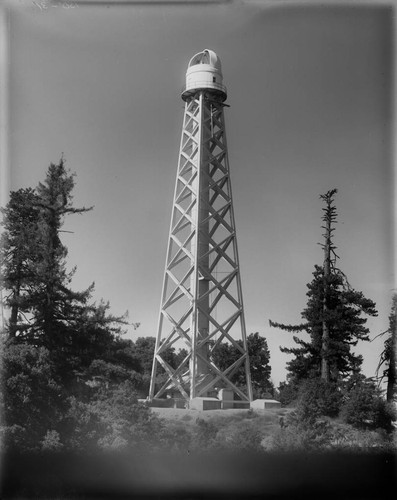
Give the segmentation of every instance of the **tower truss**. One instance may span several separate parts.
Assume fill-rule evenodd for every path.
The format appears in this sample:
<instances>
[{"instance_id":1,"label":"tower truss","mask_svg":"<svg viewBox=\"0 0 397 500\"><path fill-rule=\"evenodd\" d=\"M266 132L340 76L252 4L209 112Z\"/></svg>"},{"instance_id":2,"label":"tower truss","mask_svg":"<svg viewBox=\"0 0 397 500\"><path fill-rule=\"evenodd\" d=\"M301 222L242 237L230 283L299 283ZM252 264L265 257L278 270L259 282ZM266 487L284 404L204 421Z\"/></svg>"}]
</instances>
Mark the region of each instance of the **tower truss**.
<instances>
[{"instance_id":1,"label":"tower truss","mask_svg":"<svg viewBox=\"0 0 397 500\"><path fill-rule=\"evenodd\" d=\"M177 173L174 196L156 341L150 388L149 399L161 397L169 390L178 391L185 400L211 395L220 388L231 389L240 400L251 401L252 395L240 273L224 119L224 100L227 95L218 89L222 87L194 89L184 95L185 107ZM233 347L236 357L226 366L220 362L220 353L225 342ZM177 366L171 366L169 359L169 350L180 346L186 350L186 355ZM245 380L238 385L231 380L237 371ZM162 383L156 383L159 372L163 372Z\"/></svg>"}]
</instances>

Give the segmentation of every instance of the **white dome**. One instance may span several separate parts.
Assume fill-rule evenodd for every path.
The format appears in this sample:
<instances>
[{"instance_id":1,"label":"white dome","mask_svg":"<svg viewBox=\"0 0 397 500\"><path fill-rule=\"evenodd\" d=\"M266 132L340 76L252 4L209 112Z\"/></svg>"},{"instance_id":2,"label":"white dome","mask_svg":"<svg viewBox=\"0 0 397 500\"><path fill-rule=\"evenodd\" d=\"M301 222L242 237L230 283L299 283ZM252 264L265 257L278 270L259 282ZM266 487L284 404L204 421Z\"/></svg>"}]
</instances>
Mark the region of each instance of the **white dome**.
<instances>
[{"instance_id":1,"label":"white dome","mask_svg":"<svg viewBox=\"0 0 397 500\"><path fill-rule=\"evenodd\" d=\"M227 95L226 88L223 84L223 78L221 65L221 61L215 52L209 49L205 49L191 58L186 74L186 87L182 94L182 98L186 100L190 99L198 90L208 90L219 100L224 101Z\"/></svg>"},{"instance_id":2,"label":"white dome","mask_svg":"<svg viewBox=\"0 0 397 500\"><path fill-rule=\"evenodd\" d=\"M221 62L219 58L215 52L206 48L205 50L195 55L190 61L188 66L189 68L196 65L201 64L205 64L209 65L213 67L221 74L222 74Z\"/></svg>"}]
</instances>

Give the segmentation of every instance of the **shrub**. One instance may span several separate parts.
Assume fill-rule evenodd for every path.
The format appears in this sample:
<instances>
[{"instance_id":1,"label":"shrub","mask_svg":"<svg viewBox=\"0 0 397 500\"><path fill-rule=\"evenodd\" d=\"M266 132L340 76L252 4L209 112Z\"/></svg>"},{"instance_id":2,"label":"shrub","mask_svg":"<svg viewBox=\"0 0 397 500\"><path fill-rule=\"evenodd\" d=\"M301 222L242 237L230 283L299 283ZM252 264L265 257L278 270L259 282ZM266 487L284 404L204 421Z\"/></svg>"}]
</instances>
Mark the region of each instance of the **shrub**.
<instances>
[{"instance_id":1,"label":"shrub","mask_svg":"<svg viewBox=\"0 0 397 500\"><path fill-rule=\"evenodd\" d=\"M69 399L69 407L62 421L62 436L67 448L71 450L91 450L96 448L99 440L104 434L106 430L106 423L100 419L100 415L97 409L93 404L80 401L72 395Z\"/></svg>"},{"instance_id":2,"label":"shrub","mask_svg":"<svg viewBox=\"0 0 397 500\"><path fill-rule=\"evenodd\" d=\"M160 419L152 412L150 408L138 401L134 389L134 384L130 381L125 381L117 387L105 388L101 388L97 396L97 399L90 404L90 410L99 420L101 435L98 441L98 445L102 448L106 449L139 448L156 448L162 432L163 425Z\"/></svg>"},{"instance_id":3,"label":"shrub","mask_svg":"<svg viewBox=\"0 0 397 500\"><path fill-rule=\"evenodd\" d=\"M392 429L392 421L395 420L395 413L393 407L382 398L379 391L373 383L373 382L367 379L359 382L351 389L347 395L347 399L342 408L341 415L344 421L359 429L373 429L380 428L384 429L389 433Z\"/></svg>"},{"instance_id":4,"label":"shrub","mask_svg":"<svg viewBox=\"0 0 397 500\"><path fill-rule=\"evenodd\" d=\"M388 451L395 451L393 442L389 435L384 431L380 430L369 430L357 429L346 423L340 422L334 424L332 430L332 437L330 445L330 448L334 450L344 450L348 449L354 451L373 451L374 449L378 449Z\"/></svg>"},{"instance_id":5,"label":"shrub","mask_svg":"<svg viewBox=\"0 0 397 500\"><path fill-rule=\"evenodd\" d=\"M48 429L54 429L58 427L66 407L63 388L59 384L56 375L56 367L51 358L50 352L45 347L36 347L23 344L10 343L3 347L1 373L3 382L1 402L3 419L5 425L4 431L4 446L9 449L13 448L21 452L37 450L41 449L42 441Z\"/></svg>"},{"instance_id":6,"label":"shrub","mask_svg":"<svg viewBox=\"0 0 397 500\"><path fill-rule=\"evenodd\" d=\"M48 430L42 442L42 450L54 452L55 451L60 451L63 449L63 445L60 440L60 436L58 432L54 430Z\"/></svg>"},{"instance_id":7,"label":"shrub","mask_svg":"<svg viewBox=\"0 0 397 500\"><path fill-rule=\"evenodd\" d=\"M245 452L260 451L264 450L261 443L263 436L263 434L259 428L248 421L241 421L240 423L236 423L220 430L216 437L216 444L218 448L231 451L240 451Z\"/></svg>"},{"instance_id":8,"label":"shrub","mask_svg":"<svg viewBox=\"0 0 397 500\"><path fill-rule=\"evenodd\" d=\"M203 451L211 449L216 446L216 437L219 430L218 426L213 422L198 418L196 421L196 426L194 427L191 446L193 450L199 451Z\"/></svg>"},{"instance_id":9,"label":"shrub","mask_svg":"<svg viewBox=\"0 0 397 500\"><path fill-rule=\"evenodd\" d=\"M302 423L306 423L310 426L315 422L318 417L325 416L334 417L338 415L339 410L342 399L342 395L335 383L327 382L321 379L309 379L304 381L300 388L296 410L298 420Z\"/></svg>"},{"instance_id":10,"label":"shrub","mask_svg":"<svg viewBox=\"0 0 397 500\"><path fill-rule=\"evenodd\" d=\"M290 418L289 424L285 427L276 431L270 439L267 439L265 444L268 450L291 451L307 450L316 451L328 447L332 439L332 427L328 420L322 419L313 421L311 426L302 425L296 420L293 424Z\"/></svg>"},{"instance_id":11,"label":"shrub","mask_svg":"<svg viewBox=\"0 0 397 500\"><path fill-rule=\"evenodd\" d=\"M283 407L287 407L288 406L296 400L298 396L298 390L296 386L291 384L292 383L281 382L279 387L278 390L278 397Z\"/></svg>"},{"instance_id":12,"label":"shrub","mask_svg":"<svg viewBox=\"0 0 397 500\"><path fill-rule=\"evenodd\" d=\"M166 421L164 424L159 435L158 443L158 449L170 452L183 452L190 451L194 446L192 443L192 436L184 423L185 422L173 421Z\"/></svg>"}]
</instances>

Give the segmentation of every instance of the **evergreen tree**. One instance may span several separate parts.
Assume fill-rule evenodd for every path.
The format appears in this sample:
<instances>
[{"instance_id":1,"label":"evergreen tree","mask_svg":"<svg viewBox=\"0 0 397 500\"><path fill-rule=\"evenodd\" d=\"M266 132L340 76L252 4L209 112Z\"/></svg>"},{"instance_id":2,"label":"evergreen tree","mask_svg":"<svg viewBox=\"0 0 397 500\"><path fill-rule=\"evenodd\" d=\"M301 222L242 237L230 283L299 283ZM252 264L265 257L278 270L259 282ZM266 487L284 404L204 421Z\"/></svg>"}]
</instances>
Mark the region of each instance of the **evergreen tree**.
<instances>
[{"instance_id":1,"label":"evergreen tree","mask_svg":"<svg viewBox=\"0 0 397 500\"><path fill-rule=\"evenodd\" d=\"M83 208L74 208L72 202L72 191L74 187L74 176L66 172L63 157L57 165L51 164L47 172L45 181L39 184L37 190L38 204L41 214L38 230L38 236L36 274L37 286L32 295L35 306L33 313L33 329L37 338L41 338L44 345L51 349L67 344L70 340L67 334L68 328L80 318L82 314L93 289L93 285L82 292L74 292L70 286L75 269L68 273L66 269L67 248L61 243L60 234L65 215L84 213L91 209Z\"/></svg>"},{"instance_id":2,"label":"evergreen tree","mask_svg":"<svg viewBox=\"0 0 397 500\"><path fill-rule=\"evenodd\" d=\"M257 332L247 336L247 347L250 365L251 380L254 396L258 398L268 394L273 394L274 388L270 378L271 373L270 360L270 354L266 339ZM218 368L223 371L241 357L241 351L234 346L225 342L220 344L214 352L214 357L213 361ZM232 374L231 381L241 388L245 383L245 371L244 366L240 366L236 373ZM242 348L242 340L236 341Z\"/></svg>"},{"instance_id":3,"label":"evergreen tree","mask_svg":"<svg viewBox=\"0 0 397 500\"><path fill-rule=\"evenodd\" d=\"M396 338L397 334L397 294L393 294L391 312L389 316L389 329L379 335L387 334L387 337L384 343L384 348L381 354L377 370L377 375L381 382L386 377L387 381L386 398L388 402L394 401L396 394L397 370L397 361L396 356L397 342ZM382 374L379 378L379 371L383 365L385 367Z\"/></svg>"},{"instance_id":4,"label":"evergreen tree","mask_svg":"<svg viewBox=\"0 0 397 500\"><path fill-rule=\"evenodd\" d=\"M75 270L67 273L66 266L67 249L60 240L61 228L66 215L86 212L91 209L72 207L72 192L74 185L74 176L66 172L63 157L58 165L50 164L44 183L39 183L37 189L21 189L10 194L10 201L3 211L3 225L5 230L2 239L2 260L1 265L2 287L7 291L5 305L11 309L8 331L9 337L18 337L18 341L26 341L34 345L43 346L51 350L58 349L68 343L67 334L68 327L77 321L81 316L93 289L93 285L83 292L75 292L69 287Z\"/></svg>"},{"instance_id":5,"label":"evergreen tree","mask_svg":"<svg viewBox=\"0 0 397 500\"><path fill-rule=\"evenodd\" d=\"M325 223L325 241L322 245L325 254L323 266L315 265L314 278L308 285L308 304L301 314L304 322L298 325L287 325L270 321L270 325L290 332L307 332L310 337L307 342L297 336L293 337L298 347L292 348L281 347L281 351L295 356L287 365L289 382L293 384L303 379L315 377L320 377L327 382L343 379L353 373L359 372L363 357L352 352L352 347L356 346L359 340L369 341L369 332L362 314L377 316L375 303L351 287L344 273L336 266L337 256L335 252L336 248L333 242L333 233L336 220L336 213L333 203L333 196L338 191L332 190L320 197L326 202L323 219Z\"/></svg>"},{"instance_id":6,"label":"evergreen tree","mask_svg":"<svg viewBox=\"0 0 397 500\"><path fill-rule=\"evenodd\" d=\"M10 200L6 208L2 208L4 230L0 243L0 263L1 267L2 289L7 291L4 299L4 305L10 309L10 315L8 329L10 337L14 337L18 334L22 334L26 329L26 316L31 306L30 293L34 285L36 255L35 251L40 217L40 211L38 207L38 197L32 188L10 192Z\"/></svg>"},{"instance_id":7,"label":"evergreen tree","mask_svg":"<svg viewBox=\"0 0 397 500\"><path fill-rule=\"evenodd\" d=\"M44 181L35 189L22 189L10 193L10 201L3 210L3 228L1 255L1 272L4 303L10 310L9 320L1 341L3 364L2 378L5 389L2 402L6 424L5 429L7 441L19 447L39 447L42 440L48 446L55 446L62 426L63 415L73 398L79 398L78 405L95 396L98 387L111 387L126 381L138 385L140 380L137 374L139 363L135 355L129 351L129 344L120 338L127 316L115 317L109 313L109 304L102 302L98 305L89 303L94 285L81 292L74 292L70 286L75 269L68 273L66 267L67 250L59 238L66 215L83 213L90 209L73 207L72 192L74 185L74 176L66 172L63 157L57 165L51 164Z\"/></svg>"}]
</instances>

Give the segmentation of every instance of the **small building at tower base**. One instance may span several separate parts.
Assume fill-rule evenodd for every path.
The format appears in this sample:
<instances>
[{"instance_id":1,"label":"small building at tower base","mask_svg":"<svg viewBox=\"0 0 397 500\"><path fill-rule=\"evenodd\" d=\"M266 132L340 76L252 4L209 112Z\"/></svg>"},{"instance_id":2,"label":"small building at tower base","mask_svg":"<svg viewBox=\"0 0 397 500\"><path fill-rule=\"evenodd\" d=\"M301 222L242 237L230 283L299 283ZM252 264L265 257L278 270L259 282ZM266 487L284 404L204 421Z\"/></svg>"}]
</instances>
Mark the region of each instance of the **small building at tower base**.
<instances>
[{"instance_id":1,"label":"small building at tower base","mask_svg":"<svg viewBox=\"0 0 397 500\"><path fill-rule=\"evenodd\" d=\"M250 408L253 409L259 409L263 410L268 409L277 409L281 408L281 404L279 401L272 399L256 399L250 403Z\"/></svg>"}]
</instances>

